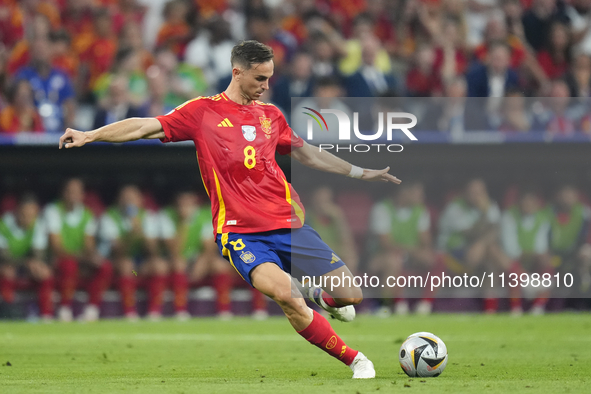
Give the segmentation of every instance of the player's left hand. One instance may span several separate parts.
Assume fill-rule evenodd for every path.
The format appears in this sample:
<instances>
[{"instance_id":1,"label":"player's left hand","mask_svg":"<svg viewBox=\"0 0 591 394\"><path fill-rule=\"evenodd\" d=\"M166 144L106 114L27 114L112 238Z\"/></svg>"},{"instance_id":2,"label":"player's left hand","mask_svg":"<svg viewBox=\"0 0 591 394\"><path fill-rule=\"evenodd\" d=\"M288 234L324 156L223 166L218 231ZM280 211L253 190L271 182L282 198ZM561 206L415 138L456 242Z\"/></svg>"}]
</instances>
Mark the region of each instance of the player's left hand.
<instances>
[{"instance_id":1,"label":"player's left hand","mask_svg":"<svg viewBox=\"0 0 591 394\"><path fill-rule=\"evenodd\" d=\"M363 174L361 180L373 182L391 182L395 184L400 184L401 180L392 175L388 173L391 167L386 167L385 169L379 170L363 169Z\"/></svg>"}]
</instances>

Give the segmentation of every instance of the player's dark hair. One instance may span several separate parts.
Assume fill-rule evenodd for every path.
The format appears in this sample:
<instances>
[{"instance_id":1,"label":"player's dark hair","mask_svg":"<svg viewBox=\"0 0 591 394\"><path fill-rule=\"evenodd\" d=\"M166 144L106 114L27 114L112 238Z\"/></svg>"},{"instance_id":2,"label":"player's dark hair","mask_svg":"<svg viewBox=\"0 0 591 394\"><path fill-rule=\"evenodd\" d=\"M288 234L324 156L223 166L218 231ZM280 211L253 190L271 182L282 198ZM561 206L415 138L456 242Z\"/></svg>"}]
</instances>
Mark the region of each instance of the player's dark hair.
<instances>
[{"instance_id":1,"label":"player's dark hair","mask_svg":"<svg viewBox=\"0 0 591 394\"><path fill-rule=\"evenodd\" d=\"M266 45L255 40L246 40L248 41L243 41L238 44L232 49L231 58L231 62L232 66L237 65L243 66L247 69L250 69L252 65L266 62L272 60L274 56L273 49Z\"/></svg>"}]
</instances>

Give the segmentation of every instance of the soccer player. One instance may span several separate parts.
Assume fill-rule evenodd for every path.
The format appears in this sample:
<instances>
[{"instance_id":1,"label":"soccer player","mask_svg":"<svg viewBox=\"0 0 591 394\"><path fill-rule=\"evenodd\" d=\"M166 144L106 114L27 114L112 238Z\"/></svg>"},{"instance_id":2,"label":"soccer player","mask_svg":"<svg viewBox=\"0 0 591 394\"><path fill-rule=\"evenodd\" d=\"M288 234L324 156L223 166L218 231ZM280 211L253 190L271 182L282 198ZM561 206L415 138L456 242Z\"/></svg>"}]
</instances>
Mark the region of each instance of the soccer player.
<instances>
[{"instance_id":1,"label":"soccer player","mask_svg":"<svg viewBox=\"0 0 591 394\"><path fill-rule=\"evenodd\" d=\"M83 272L89 279L87 289L89 296L89 301L80 317L84 321L98 321L103 292L110 286L113 270L112 265L99 254L96 248L96 240L97 224L93 213L83 204L84 198L84 185L81 179L73 178L66 181L62 191L62 199L46 206L44 216L49 235L49 244L52 254L54 266L56 270L57 284L61 297L57 315L61 321L71 321L73 317L71 305L74 293L79 283L79 271Z\"/></svg>"},{"instance_id":2,"label":"soccer player","mask_svg":"<svg viewBox=\"0 0 591 394\"><path fill-rule=\"evenodd\" d=\"M137 274L146 279L148 296L148 317L153 320L158 320L161 316L161 309L166 283L168 268L165 261L159 257L158 248L158 223L157 216L143 207L143 197L139 189L132 185L126 185L120 191L117 205L110 208L101 216L99 227L99 234L102 244L100 248L103 254L109 254L119 275L119 289L121 294L124 314L128 320L137 320L136 300Z\"/></svg>"},{"instance_id":3,"label":"soccer player","mask_svg":"<svg viewBox=\"0 0 591 394\"><path fill-rule=\"evenodd\" d=\"M544 207L538 193L533 189L524 188L521 192L517 204L508 208L502 215L500 233L501 241L504 251L513 261L510 271L519 275L523 273L537 273L541 275L545 273L553 274L553 268L550 263L549 244L549 237L551 221L551 215L550 210ZM531 309L531 314L543 314L548 300L549 290L541 286L537 290L535 299ZM511 297L511 315L520 316L523 312L521 296L521 289L517 287L512 287L508 289Z\"/></svg>"},{"instance_id":4,"label":"soccer player","mask_svg":"<svg viewBox=\"0 0 591 394\"><path fill-rule=\"evenodd\" d=\"M371 270L385 277L411 273L425 274L428 269L433 270L436 261L436 257L433 249L431 233L431 219L429 211L424 203L424 187L419 181L403 184L396 195L379 202L371 209L370 226L372 232L376 237L377 244L376 256L370 261ZM391 312L389 306L385 302L390 299L395 298L394 312L401 315L409 313L409 305L407 300L403 298L402 288L393 288L389 290L394 297L383 299L384 305L379 311L381 316L388 316ZM416 311L420 314L430 314L432 307L431 292L425 292L421 301L417 304Z\"/></svg>"},{"instance_id":5,"label":"soccer player","mask_svg":"<svg viewBox=\"0 0 591 394\"><path fill-rule=\"evenodd\" d=\"M187 311L188 281L199 284L206 278L210 278L217 295L216 302L216 309L218 316L223 319L232 318L230 296L236 274L232 272L232 268L219 254L213 233L211 208L207 205L201 204L199 196L194 192L187 190L177 193L172 206L163 209L159 214L160 226L160 236L163 241L169 260L171 273L170 281L174 296L174 306L177 318L184 321L190 317ZM258 290L253 289L254 317L266 317L266 302ZM190 274L186 275L188 266Z\"/></svg>"},{"instance_id":6,"label":"soccer player","mask_svg":"<svg viewBox=\"0 0 591 394\"><path fill-rule=\"evenodd\" d=\"M53 271L44 260L47 244L47 232L42 219L39 214L39 204L36 197L28 192L20 197L16 210L5 214L0 221L0 295L5 303L10 304L14 303L15 287L17 277L22 276L32 279L36 286L37 290L40 316L43 321L51 321L53 317L53 303L51 297L53 289Z\"/></svg>"},{"instance_id":7,"label":"soccer player","mask_svg":"<svg viewBox=\"0 0 591 394\"><path fill-rule=\"evenodd\" d=\"M296 268L311 276L332 275L352 275L346 266L320 238L312 228L304 224L304 210L295 191L287 181L275 158L275 153L290 154L292 158L312 168L365 180L401 183L388 172L389 168L378 170L362 169L306 143L291 130L281 112L276 107L257 101L269 86L269 80L273 74L273 53L271 48L256 41L245 41L232 48L232 79L226 91L211 97L199 97L184 104L168 115L155 118L125 120L86 133L68 128L60 139L60 147L73 148L95 141L122 142L140 139L160 139L164 142L194 140L204 185L212 202L213 223L217 242L222 254L249 284L277 302L296 331L307 340L341 361L353 370L353 378L372 378L376 376L373 364L365 355L347 346L334 331L326 319L307 306L303 298L298 297L288 274ZM363 301L360 288L340 287L329 295L321 289L314 289L314 301L338 319L349 321L354 317L354 305Z\"/></svg>"}]
</instances>

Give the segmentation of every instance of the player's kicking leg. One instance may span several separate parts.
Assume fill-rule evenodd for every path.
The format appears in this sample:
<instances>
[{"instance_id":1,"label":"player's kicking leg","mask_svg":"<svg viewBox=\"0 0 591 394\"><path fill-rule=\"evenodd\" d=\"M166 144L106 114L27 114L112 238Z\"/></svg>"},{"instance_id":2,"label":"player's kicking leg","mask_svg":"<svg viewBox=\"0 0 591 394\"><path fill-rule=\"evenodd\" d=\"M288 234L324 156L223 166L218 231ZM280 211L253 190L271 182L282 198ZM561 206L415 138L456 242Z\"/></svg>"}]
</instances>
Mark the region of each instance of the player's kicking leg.
<instances>
[{"instance_id":1,"label":"player's kicking leg","mask_svg":"<svg viewBox=\"0 0 591 394\"><path fill-rule=\"evenodd\" d=\"M303 290L310 300L329 313L335 319L345 322L349 322L355 319L356 313L353 305L359 304L362 300L362 293L360 289L355 287L349 288L350 287L341 286L331 289L332 296L320 287L311 286L310 283L303 283ZM344 277L351 277L349 283L353 283L353 276L345 265L340 267L321 276L327 278L325 281L323 278L321 283L332 283L329 277L334 276L340 279Z\"/></svg>"},{"instance_id":2,"label":"player's kicking leg","mask_svg":"<svg viewBox=\"0 0 591 394\"><path fill-rule=\"evenodd\" d=\"M283 271L274 263L262 263L250 272L250 278L254 287L277 302L296 331L309 342L349 366L353 372L353 379L375 378L375 370L372 362L362 353L347 346L344 342L335 332L328 321L322 316L308 307L296 288L292 286L291 277ZM358 299L337 298L339 302L359 303Z\"/></svg>"}]
</instances>

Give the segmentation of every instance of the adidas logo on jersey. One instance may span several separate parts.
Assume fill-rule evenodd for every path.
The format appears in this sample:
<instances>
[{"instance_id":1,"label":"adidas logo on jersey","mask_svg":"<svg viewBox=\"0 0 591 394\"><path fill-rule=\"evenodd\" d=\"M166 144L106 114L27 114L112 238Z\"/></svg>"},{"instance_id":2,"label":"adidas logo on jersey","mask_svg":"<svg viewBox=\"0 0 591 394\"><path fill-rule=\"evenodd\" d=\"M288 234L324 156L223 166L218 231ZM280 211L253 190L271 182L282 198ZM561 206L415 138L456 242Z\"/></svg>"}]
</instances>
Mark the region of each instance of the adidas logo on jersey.
<instances>
[{"instance_id":1,"label":"adidas logo on jersey","mask_svg":"<svg viewBox=\"0 0 591 394\"><path fill-rule=\"evenodd\" d=\"M217 127L234 127L232 123L227 119L229 118L225 118L224 120L217 125Z\"/></svg>"}]
</instances>

